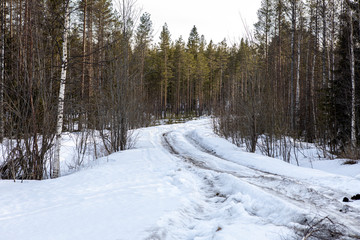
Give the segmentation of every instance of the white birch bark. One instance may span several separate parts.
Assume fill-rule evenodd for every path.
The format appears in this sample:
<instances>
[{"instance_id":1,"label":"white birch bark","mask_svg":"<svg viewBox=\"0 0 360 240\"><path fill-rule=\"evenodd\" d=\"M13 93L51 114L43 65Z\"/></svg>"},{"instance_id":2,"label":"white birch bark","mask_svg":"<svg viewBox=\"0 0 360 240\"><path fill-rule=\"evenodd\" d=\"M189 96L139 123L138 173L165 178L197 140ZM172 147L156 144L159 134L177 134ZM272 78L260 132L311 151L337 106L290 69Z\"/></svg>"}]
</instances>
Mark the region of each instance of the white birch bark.
<instances>
[{"instance_id":1,"label":"white birch bark","mask_svg":"<svg viewBox=\"0 0 360 240\"><path fill-rule=\"evenodd\" d=\"M65 9L64 30L63 35L62 58L61 72L60 85L58 101L57 120L56 128L55 151L55 155L54 157L52 178L56 178L60 176L60 155L61 141L61 137L63 122L64 103L65 93L66 80L67 64L67 50L68 34L70 22L69 5L69 1L65 1Z\"/></svg>"},{"instance_id":2,"label":"white birch bark","mask_svg":"<svg viewBox=\"0 0 360 240\"><path fill-rule=\"evenodd\" d=\"M312 107L312 117L314 128L314 135L316 139L317 129L316 115L315 106L315 67L317 55L318 43L318 1L320 0L316 0L315 15L315 20L314 18L315 23L314 44L313 48L314 50L312 62L311 78L310 85L311 109Z\"/></svg>"},{"instance_id":3,"label":"white birch bark","mask_svg":"<svg viewBox=\"0 0 360 240\"><path fill-rule=\"evenodd\" d=\"M349 40L350 42L350 62L351 74L352 92L351 121L351 145L354 151L356 147L356 120L355 103L356 99L355 92L356 88L355 81L355 62L354 53L353 32L353 19L352 15L353 15L350 5L348 7L349 20L350 32Z\"/></svg>"}]
</instances>

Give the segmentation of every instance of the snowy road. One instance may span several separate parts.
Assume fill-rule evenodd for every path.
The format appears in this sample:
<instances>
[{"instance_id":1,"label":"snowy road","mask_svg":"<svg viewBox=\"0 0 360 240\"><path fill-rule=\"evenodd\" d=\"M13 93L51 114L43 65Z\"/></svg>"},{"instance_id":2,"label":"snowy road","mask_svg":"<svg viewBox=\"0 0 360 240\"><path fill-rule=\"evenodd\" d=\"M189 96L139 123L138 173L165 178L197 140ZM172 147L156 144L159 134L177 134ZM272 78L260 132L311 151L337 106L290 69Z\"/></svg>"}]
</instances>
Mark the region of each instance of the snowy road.
<instances>
[{"instance_id":1,"label":"snowy road","mask_svg":"<svg viewBox=\"0 0 360 240\"><path fill-rule=\"evenodd\" d=\"M226 158L216 153L216 150L208 146L204 146L196 137L196 133L190 131L185 133L169 132L163 134L164 141L164 146L173 154L199 168L216 175L212 181L213 191L217 191L225 200L233 197L234 191L226 187L238 189L241 193L255 198L246 200L253 201L260 206L245 208L249 214L260 218L265 222L279 226L287 227L291 230L298 229L306 229L322 219L330 220L331 225L336 226L339 235L336 239L342 237L352 239L360 239L360 211L359 207L349 206L340 201L345 196L347 196L345 192L326 184L312 180L300 179L257 169L253 167L248 167L240 164L230 158ZM332 229L326 230L324 226L317 226L325 235L328 230L330 234L334 234ZM263 215L263 209L271 209L272 213L267 212ZM257 203L258 199L263 203ZM225 186L229 184L233 186Z\"/></svg>"},{"instance_id":2,"label":"snowy road","mask_svg":"<svg viewBox=\"0 0 360 240\"><path fill-rule=\"evenodd\" d=\"M116 153L96 161L91 166L80 171L54 180L17 182L0 180L0 239L46 239L63 240L67 239L152 240L229 240L298 239L312 231L313 237L317 234L324 239L360 239L360 200L343 204L342 199L360 193L360 179L352 177L327 173L322 171L294 166L275 159L244 152L227 141L213 134L209 118L181 124L159 126L137 130L138 140L135 149ZM67 148L67 157L62 164L72 160Z\"/></svg>"}]
</instances>

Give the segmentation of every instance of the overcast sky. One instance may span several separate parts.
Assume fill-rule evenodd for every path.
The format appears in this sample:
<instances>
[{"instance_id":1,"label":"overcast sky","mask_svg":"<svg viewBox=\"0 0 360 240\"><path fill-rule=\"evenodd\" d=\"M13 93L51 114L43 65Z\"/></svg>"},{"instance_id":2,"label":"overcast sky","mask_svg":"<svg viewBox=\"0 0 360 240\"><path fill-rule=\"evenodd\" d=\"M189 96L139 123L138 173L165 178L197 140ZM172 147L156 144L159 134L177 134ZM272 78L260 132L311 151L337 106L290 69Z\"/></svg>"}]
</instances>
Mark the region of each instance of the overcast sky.
<instances>
[{"instance_id":1,"label":"overcast sky","mask_svg":"<svg viewBox=\"0 0 360 240\"><path fill-rule=\"evenodd\" d=\"M240 40L239 39L246 34L241 19L242 17L249 27L253 29L253 25L257 20L257 11L260 6L261 0L137 0L137 5L142 8L142 12L147 12L151 14L151 19L153 23L154 33L154 42L158 42L162 26L166 22L170 31L172 40L176 40L181 35L186 42L193 26L196 25L199 34L204 36L208 43L212 39L216 44L226 38L231 42Z\"/></svg>"}]
</instances>

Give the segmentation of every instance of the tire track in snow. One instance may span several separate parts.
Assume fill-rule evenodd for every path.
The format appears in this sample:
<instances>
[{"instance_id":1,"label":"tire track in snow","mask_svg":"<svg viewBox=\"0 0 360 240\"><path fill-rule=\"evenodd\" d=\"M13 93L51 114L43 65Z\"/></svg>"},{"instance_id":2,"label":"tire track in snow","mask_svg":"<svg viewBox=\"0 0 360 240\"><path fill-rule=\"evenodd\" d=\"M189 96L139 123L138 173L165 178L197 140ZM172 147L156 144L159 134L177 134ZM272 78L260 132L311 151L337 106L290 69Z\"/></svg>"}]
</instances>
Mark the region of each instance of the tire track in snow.
<instances>
[{"instance_id":1,"label":"tire track in snow","mask_svg":"<svg viewBox=\"0 0 360 240\"><path fill-rule=\"evenodd\" d=\"M314 216L327 217L336 221L339 226L347 232L343 235L352 239L360 239L360 214L358 210L348 205L348 213L343 213L339 211L344 205L339 201L334 199L337 194L330 190L316 185L317 189L310 187L306 184L302 183L298 180L264 171L253 168L246 167L216 154L216 152L203 146L189 135L183 136L186 141L200 152L218 160L226 163L238 165L242 171L230 171L216 166L203 160L190 151L185 153L178 150L180 143L177 142L176 137L171 136L171 132L163 133L163 145L170 153L199 168L204 170L227 174L246 182L263 190L268 193L280 198L298 207L303 208L305 207L311 211L315 212ZM306 222L301 223L305 224Z\"/></svg>"},{"instance_id":2,"label":"tire track in snow","mask_svg":"<svg viewBox=\"0 0 360 240\"><path fill-rule=\"evenodd\" d=\"M219 211L223 209L222 203L226 200L226 196L213 192L214 186L215 184L212 178L206 173L202 174L198 172L194 176L202 182L197 186L201 187L195 193L201 192L201 194L194 199L190 199L184 203L183 207L174 212L170 213L170 216L166 216L163 221L167 222L160 227L150 230L151 234L145 239L148 240L179 239L213 239L216 232L221 229L221 217L214 217ZM212 169L206 167L205 162L196 161L190 157L181 156L167 139L168 132L161 134L161 139L162 147L171 155L189 164L186 169L189 173L194 174L194 172L191 166L196 166L197 168L218 173ZM183 228L186 229L185 233L178 230Z\"/></svg>"},{"instance_id":3,"label":"tire track in snow","mask_svg":"<svg viewBox=\"0 0 360 240\"><path fill-rule=\"evenodd\" d=\"M360 239L360 210L346 204L346 213L339 211L343 210L345 205L337 199L340 199L347 194L329 188L325 188L321 186L316 186L319 190L314 189L313 187L309 187L309 183L305 184L297 180L281 175L272 173L249 167L250 169L265 174L256 178L250 178L248 182L268 191L269 192L275 192L277 195L282 196L294 201L294 203L310 204L314 209L318 210L322 217L334 217L338 223L348 229L350 224L349 235L355 239ZM185 137L190 143L201 151L207 153L225 161L227 161L238 164L217 154L214 150L210 150L197 141L188 134ZM292 189L290 185L300 187L301 190L299 194L297 188L293 188ZM271 182L277 182L277 185L272 185ZM304 193L306 198L303 201Z\"/></svg>"},{"instance_id":4,"label":"tire track in snow","mask_svg":"<svg viewBox=\"0 0 360 240\"><path fill-rule=\"evenodd\" d=\"M349 205L347 205L342 202L341 201L343 197L348 195L347 193L341 192L337 189L333 189L327 186L326 187L318 185L317 186L311 186L312 182L307 182L304 180L299 180L282 175L269 172L246 166L248 168L264 174L258 178L263 180L259 184L264 184L274 182L272 181L278 182L278 189L282 195L288 193L290 193L289 190L295 190L286 187L290 185L295 185L301 187L302 191L300 194L296 192L292 192L288 197L297 200L301 200L300 198L304 197L304 193L308 193L309 195L307 199L303 201L311 204L315 207L327 207L332 204L335 215L341 217L350 217L354 219L354 226L360 226L360 209ZM239 165L239 163L223 157L218 154L213 150L208 149L195 139L191 137L188 133L185 137L191 144L201 151L207 153L216 157L222 160L237 164ZM340 211L346 205L348 214L345 216ZM261 187L265 187L269 188L274 186L268 186L260 185ZM360 227L358 227L357 231L360 231ZM253 183L255 184L258 182L254 181ZM313 187L315 187L319 190L317 190Z\"/></svg>"},{"instance_id":5,"label":"tire track in snow","mask_svg":"<svg viewBox=\"0 0 360 240\"><path fill-rule=\"evenodd\" d=\"M217 228L213 228L208 238L200 238L203 239L212 239L218 231L222 231L220 226L225 226L228 224L232 224L240 219L233 219L233 206L240 203L244 200L240 200L230 194L223 193L220 185L222 185L219 178L225 174L237 178L235 179L254 178L251 174L240 175L233 171L229 171L221 170L208 166L206 162L190 155L181 153L177 150L172 138L169 136L172 132L167 132L162 135L162 146L171 154L191 165L196 167L192 169L189 165L189 171L203 179L207 188L204 191L207 200L205 201L211 205L211 211L217 214L207 214L203 217L194 219L198 222L198 220L207 222L215 220L213 215L219 215L220 211L228 212L228 216L223 219L219 218L220 221ZM305 219L305 215L300 215L296 217L291 216L291 218L297 220L291 224L285 225L270 221L265 217L258 213L262 209L255 209L259 206L255 206L253 210L252 207L241 207L246 211L248 216L256 217L256 221L268 226L273 226L280 231L287 229L290 234L294 229L296 224L298 224ZM261 199L257 199L258 203L262 201ZM165 234L165 237L159 239L167 239ZM258 188L255 185L251 188ZM185 238L189 240L194 238ZM148 238L151 239L157 239L159 238ZM281 240L284 236L280 236ZM207 211L210 209L207 206ZM201 216L202 213L198 212ZM259 204L263 206L263 203ZM158 231L164 231L163 229ZM192 217L188 215L187 217Z\"/></svg>"}]
</instances>

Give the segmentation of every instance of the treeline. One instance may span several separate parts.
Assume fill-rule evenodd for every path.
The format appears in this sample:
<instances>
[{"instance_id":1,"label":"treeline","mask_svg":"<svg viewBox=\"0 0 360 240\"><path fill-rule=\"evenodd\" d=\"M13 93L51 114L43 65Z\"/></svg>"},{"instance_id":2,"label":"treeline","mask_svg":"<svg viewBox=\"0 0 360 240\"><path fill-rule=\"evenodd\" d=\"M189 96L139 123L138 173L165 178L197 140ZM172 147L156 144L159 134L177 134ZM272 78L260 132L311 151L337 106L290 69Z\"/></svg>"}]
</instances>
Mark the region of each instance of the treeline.
<instances>
[{"instance_id":1,"label":"treeline","mask_svg":"<svg viewBox=\"0 0 360 240\"><path fill-rule=\"evenodd\" d=\"M353 158L359 158L359 147L360 113L359 102L360 92L358 87L360 83L359 70L360 14L358 2L331 0L263 0L262 5L258 12L259 21L255 25L255 31L253 40L250 45L252 50L247 57L252 60L252 67L248 73L247 86L244 90L240 87L235 90L235 97L230 94L226 97L228 104L215 113L219 117L216 123L217 130L222 134L233 139L235 143L245 143L249 151L255 151L257 141L261 141L262 152L270 156L282 156L285 161L290 161L290 150L289 146L294 145L294 140L299 140L316 143L320 147L333 153ZM228 64L234 67L233 72L238 72L243 61ZM244 78L239 76L237 82Z\"/></svg>"},{"instance_id":2,"label":"treeline","mask_svg":"<svg viewBox=\"0 0 360 240\"><path fill-rule=\"evenodd\" d=\"M140 14L133 0L120 0L115 11L110 0L47 1L43 0L4 0L1 4L1 65L0 104L0 137L3 144L0 164L0 178L39 179L58 176L57 164L59 160L54 153L57 131L64 131L81 133L82 139L79 143L79 152L85 152L88 137L100 136L102 143L94 143L95 155L107 154L127 148L131 142L128 130L151 124L155 119L207 115L216 115L215 129L238 144L245 143L250 151L255 151L259 139L264 140L263 151L270 156L278 155L276 146L280 141L285 149L289 137L316 143L338 154L343 153L355 157L358 149L360 113L359 104L360 91L355 90L359 83L360 36L358 3L329 0L263 0L254 34L236 43L206 41L194 25L187 39L181 37L173 39L167 25L163 26L159 39L153 39L151 15L147 13ZM64 100L61 96L61 84L66 87ZM67 16L70 21L70 29L65 26Z\"/></svg>"}]
</instances>

